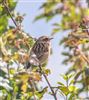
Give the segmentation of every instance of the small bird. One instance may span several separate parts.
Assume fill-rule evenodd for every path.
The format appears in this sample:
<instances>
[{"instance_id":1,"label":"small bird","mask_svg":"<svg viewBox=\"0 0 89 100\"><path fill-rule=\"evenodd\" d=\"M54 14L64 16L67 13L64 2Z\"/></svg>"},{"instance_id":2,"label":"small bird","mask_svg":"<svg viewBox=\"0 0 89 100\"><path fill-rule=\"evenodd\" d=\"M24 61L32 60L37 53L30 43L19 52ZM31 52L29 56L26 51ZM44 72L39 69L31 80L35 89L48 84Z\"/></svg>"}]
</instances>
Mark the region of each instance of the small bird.
<instances>
[{"instance_id":1,"label":"small bird","mask_svg":"<svg viewBox=\"0 0 89 100\"><path fill-rule=\"evenodd\" d=\"M50 46L50 40L54 38L51 38L47 36L42 36L40 37L39 37L33 46L30 52L30 53L29 57L30 55L29 59L30 57L28 64L27 65L27 69L32 65L33 65L37 66L42 65L46 63L50 54L51 47Z\"/></svg>"}]
</instances>

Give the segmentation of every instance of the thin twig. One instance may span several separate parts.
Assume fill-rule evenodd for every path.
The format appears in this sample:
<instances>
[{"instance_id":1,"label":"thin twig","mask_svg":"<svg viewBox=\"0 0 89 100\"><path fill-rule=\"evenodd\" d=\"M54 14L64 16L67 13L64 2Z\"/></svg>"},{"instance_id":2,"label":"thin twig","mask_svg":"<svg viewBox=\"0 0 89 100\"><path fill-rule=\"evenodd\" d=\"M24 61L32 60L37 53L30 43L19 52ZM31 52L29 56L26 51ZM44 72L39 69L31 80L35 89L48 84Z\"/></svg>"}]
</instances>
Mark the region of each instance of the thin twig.
<instances>
[{"instance_id":1,"label":"thin twig","mask_svg":"<svg viewBox=\"0 0 89 100\"><path fill-rule=\"evenodd\" d=\"M68 87L68 81L67 79L66 83L67 89ZM68 96L67 94L65 100L68 100Z\"/></svg>"},{"instance_id":2,"label":"thin twig","mask_svg":"<svg viewBox=\"0 0 89 100\"><path fill-rule=\"evenodd\" d=\"M55 93L56 95L59 89L58 88L55 90Z\"/></svg>"},{"instance_id":3,"label":"thin twig","mask_svg":"<svg viewBox=\"0 0 89 100\"><path fill-rule=\"evenodd\" d=\"M9 8L7 5L7 4L6 0L3 0L2 4L3 4L6 10L13 22L17 28L18 30L22 31L21 28L22 27L18 25L16 21L13 17ZM34 38L28 34L28 36L32 39L36 40L36 38Z\"/></svg>"},{"instance_id":4,"label":"thin twig","mask_svg":"<svg viewBox=\"0 0 89 100\"><path fill-rule=\"evenodd\" d=\"M65 100L66 98L64 94L59 90L59 86L55 87L51 87L55 89L56 89L55 92L56 95L58 91L59 93L60 91L60 97L61 95L64 99Z\"/></svg>"},{"instance_id":5,"label":"thin twig","mask_svg":"<svg viewBox=\"0 0 89 100\"><path fill-rule=\"evenodd\" d=\"M34 97L34 100L37 100L35 96L35 90L36 90L34 85L34 81L32 80L30 80L32 88L32 92Z\"/></svg>"},{"instance_id":6,"label":"thin twig","mask_svg":"<svg viewBox=\"0 0 89 100\"><path fill-rule=\"evenodd\" d=\"M41 67L43 66L40 65L38 66L45 79L52 93L52 95L53 95L55 100L57 100L56 94L55 94L54 90L53 90L51 85L47 77L44 72L43 72Z\"/></svg>"},{"instance_id":7,"label":"thin twig","mask_svg":"<svg viewBox=\"0 0 89 100\"><path fill-rule=\"evenodd\" d=\"M9 64L7 64L7 68L8 74L8 79L10 79L10 73Z\"/></svg>"},{"instance_id":8,"label":"thin twig","mask_svg":"<svg viewBox=\"0 0 89 100\"><path fill-rule=\"evenodd\" d=\"M18 26L12 15L8 6L7 5L6 0L4 0L3 3L4 6L11 18L16 27L18 27Z\"/></svg>"}]
</instances>

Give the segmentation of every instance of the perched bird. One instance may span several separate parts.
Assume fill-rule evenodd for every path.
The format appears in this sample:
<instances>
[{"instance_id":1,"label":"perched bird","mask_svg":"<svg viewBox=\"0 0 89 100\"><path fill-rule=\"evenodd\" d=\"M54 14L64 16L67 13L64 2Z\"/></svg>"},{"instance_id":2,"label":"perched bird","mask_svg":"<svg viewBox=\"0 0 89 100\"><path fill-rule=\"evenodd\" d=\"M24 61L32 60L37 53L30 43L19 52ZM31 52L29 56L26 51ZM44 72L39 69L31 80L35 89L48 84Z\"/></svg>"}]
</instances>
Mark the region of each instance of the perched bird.
<instances>
[{"instance_id":1,"label":"perched bird","mask_svg":"<svg viewBox=\"0 0 89 100\"><path fill-rule=\"evenodd\" d=\"M51 50L50 45L50 40L54 38L51 38L47 36L42 36L40 37L39 37L33 46L30 52L30 53L29 57L30 55L29 59L30 57L28 64L27 63L27 68L28 68L32 65L39 66L37 65L42 65L47 62L48 58L50 54L50 48Z\"/></svg>"}]
</instances>

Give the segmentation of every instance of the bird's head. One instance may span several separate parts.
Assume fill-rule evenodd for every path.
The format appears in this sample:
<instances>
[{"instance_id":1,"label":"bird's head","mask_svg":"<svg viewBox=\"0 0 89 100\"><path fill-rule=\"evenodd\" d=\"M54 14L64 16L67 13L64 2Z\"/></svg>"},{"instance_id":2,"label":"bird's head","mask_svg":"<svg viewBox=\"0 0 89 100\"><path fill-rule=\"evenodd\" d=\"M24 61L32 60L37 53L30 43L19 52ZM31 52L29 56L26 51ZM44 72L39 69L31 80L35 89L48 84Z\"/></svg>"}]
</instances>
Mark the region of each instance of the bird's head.
<instances>
[{"instance_id":1,"label":"bird's head","mask_svg":"<svg viewBox=\"0 0 89 100\"><path fill-rule=\"evenodd\" d=\"M51 40L52 39L54 38L46 36L42 36L37 39L40 41L42 41L47 42Z\"/></svg>"}]
</instances>

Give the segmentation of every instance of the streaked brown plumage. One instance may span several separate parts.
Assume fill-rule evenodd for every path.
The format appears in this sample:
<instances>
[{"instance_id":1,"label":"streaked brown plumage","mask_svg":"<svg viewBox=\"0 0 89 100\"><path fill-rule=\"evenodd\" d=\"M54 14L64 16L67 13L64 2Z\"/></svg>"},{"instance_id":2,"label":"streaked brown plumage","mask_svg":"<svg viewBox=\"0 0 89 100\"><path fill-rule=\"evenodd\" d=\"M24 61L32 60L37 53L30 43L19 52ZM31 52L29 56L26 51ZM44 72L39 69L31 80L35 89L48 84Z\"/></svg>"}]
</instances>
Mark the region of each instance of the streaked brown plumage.
<instances>
[{"instance_id":1,"label":"streaked brown plumage","mask_svg":"<svg viewBox=\"0 0 89 100\"><path fill-rule=\"evenodd\" d=\"M38 66L39 64L43 65L42 64L46 63L46 62L48 59L50 52L50 40L53 39L46 36L43 36L39 38L38 39L33 46L30 53L30 57L29 62L27 68L31 67L30 66L30 65L34 65Z\"/></svg>"}]
</instances>

